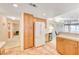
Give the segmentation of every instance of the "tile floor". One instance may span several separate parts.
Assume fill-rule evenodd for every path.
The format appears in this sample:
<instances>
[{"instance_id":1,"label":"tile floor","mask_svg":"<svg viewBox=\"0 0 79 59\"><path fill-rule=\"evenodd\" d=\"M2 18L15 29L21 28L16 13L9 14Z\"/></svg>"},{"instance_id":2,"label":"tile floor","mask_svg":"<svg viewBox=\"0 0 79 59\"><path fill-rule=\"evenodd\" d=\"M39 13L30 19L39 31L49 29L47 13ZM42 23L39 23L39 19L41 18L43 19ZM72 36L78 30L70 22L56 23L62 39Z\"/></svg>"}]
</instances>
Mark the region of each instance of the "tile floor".
<instances>
[{"instance_id":1,"label":"tile floor","mask_svg":"<svg viewBox=\"0 0 79 59\"><path fill-rule=\"evenodd\" d=\"M35 48L35 47L27 49L23 51L20 50L20 47L18 47L10 49L8 53L5 54L8 55L59 55L61 54L57 53L55 45L55 43L56 45L55 40L50 41L52 42L46 43L46 45L41 47Z\"/></svg>"}]
</instances>

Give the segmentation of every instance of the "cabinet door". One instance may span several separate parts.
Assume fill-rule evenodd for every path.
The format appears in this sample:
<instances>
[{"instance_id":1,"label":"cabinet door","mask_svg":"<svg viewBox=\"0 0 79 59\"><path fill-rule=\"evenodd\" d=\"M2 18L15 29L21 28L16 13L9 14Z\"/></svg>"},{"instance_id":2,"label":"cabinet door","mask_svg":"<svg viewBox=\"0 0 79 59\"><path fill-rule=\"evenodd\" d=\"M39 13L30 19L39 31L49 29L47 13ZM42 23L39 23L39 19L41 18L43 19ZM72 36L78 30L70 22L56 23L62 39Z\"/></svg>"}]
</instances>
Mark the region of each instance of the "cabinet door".
<instances>
[{"instance_id":1,"label":"cabinet door","mask_svg":"<svg viewBox=\"0 0 79 59\"><path fill-rule=\"evenodd\" d=\"M29 22L29 31L28 29L29 34L28 32L29 36L28 40L29 42L29 47L33 47L34 45L34 37L33 39L34 35L33 32L34 34L33 25L33 19L35 19L31 16L30 15Z\"/></svg>"},{"instance_id":2,"label":"cabinet door","mask_svg":"<svg viewBox=\"0 0 79 59\"><path fill-rule=\"evenodd\" d=\"M57 37L56 40L57 40L56 43L56 48L59 53L64 54L64 41L61 37Z\"/></svg>"},{"instance_id":3,"label":"cabinet door","mask_svg":"<svg viewBox=\"0 0 79 59\"><path fill-rule=\"evenodd\" d=\"M77 49L76 49L78 56L79 54L79 42L77 42Z\"/></svg>"},{"instance_id":4,"label":"cabinet door","mask_svg":"<svg viewBox=\"0 0 79 59\"><path fill-rule=\"evenodd\" d=\"M33 16L29 14L24 13L24 49L28 48L33 47L33 41L34 43L33 39L34 41L33 36Z\"/></svg>"},{"instance_id":5,"label":"cabinet door","mask_svg":"<svg viewBox=\"0 0 79 59\"><path fill-rule=\"evenodd\" d=\"M64 51L65 49L64 54L69 55L73 55L78 54L76 52L77 46L77 42L72 40L66 39L64 41Z\"/></svg>"}]
</instances>

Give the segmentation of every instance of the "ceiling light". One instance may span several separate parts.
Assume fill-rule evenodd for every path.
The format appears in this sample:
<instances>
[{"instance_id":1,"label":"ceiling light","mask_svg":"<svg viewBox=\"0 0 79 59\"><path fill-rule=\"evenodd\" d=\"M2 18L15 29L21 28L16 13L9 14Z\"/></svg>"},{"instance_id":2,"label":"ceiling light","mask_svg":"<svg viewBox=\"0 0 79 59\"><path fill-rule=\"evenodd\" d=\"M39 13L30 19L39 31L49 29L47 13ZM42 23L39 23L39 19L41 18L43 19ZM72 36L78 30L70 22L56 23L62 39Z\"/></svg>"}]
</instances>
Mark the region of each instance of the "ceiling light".
<instances>
[{"instance_id":1,"label":"ceiling light","mask_svg":"<svg viewBox=\"0 0 79 59\"><path fill-rule=\"evenodd\" d=\"M52 30L55 28L53 26L49 26L49 29Z\"/></svg>"},{"instance_id":2,"label":"ceiling light","mask_svg":"<svg viewBox=\"0 0 79 59\"><path fill-rule=\"evenodd\" d=\"M18 5L17 4L13 4L14 7L18 7Z\"/></svg>"},{"instance_id":3,"label":"ceiling light","mask_svg":"<svg viewBox=\"0 0 79 59\"><path fill-rule=\"evenodd\" d=\"M53 19L57 22L60 22L64 19L62 18L55 18Z\"/></svg>"},{"instance_id":4,"label":"ceiling light","mask_svg":"<svg viewBox=\"0 0 79 59\"><path fill-rule=\"evenodd\" d=\"M7 16L7 18L9 18L13 20L15 20L17 18L12 16Z\"/></svg>"},{"instance_id":5,"label":"ceiling light","mask_svg":"<svg viewBox=\"0 0 79 59\"><path fill-rule=\"evenodd\" d=\"M53 20L53 18L46 18L49 20Z\"/></svg>"},{"instance_id":6,"label":"ceiling light","mask_svg":"<svg viewBox=\"0 0 79 59\"><path fill-rule=\"evenodd\" d=\"M60 22L60 20L55 20L56 22Z\"/></svg>"},{"instance_id":7,"label":"ceiling light","mask_svg":"<svg viewBox=\"0 0 79 59\"><path fill-rule=\"evenodd\" d=\"M43 16L46 16L46 13L43 13Z\"/></svg>"}]
</instances>

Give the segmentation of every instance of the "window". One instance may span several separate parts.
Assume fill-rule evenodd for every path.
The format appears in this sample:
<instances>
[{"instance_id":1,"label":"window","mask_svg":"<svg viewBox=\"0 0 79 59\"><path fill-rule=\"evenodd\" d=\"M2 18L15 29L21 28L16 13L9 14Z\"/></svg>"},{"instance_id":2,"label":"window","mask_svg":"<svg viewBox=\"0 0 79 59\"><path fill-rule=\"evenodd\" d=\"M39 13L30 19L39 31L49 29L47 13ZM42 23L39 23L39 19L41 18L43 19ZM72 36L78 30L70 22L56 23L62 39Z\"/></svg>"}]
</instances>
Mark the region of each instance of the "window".
<instances>
[{"instance_id":1,"label":"window","mask_svg":"<svg viewBox=\"0 0 79 59\"><path fill-rule=\"evenodd\" d=\"M70 32L75 32L76 30L76 26L72 25L70 25Z\"/></svg>"},{"instance_id":2,"label":"window","mask_svg":"<svg viewBox=\"0 0 79 59\"><path fill-rule=\"evenodd\" d=\"M64 31L67 32L68 32L68 26L66 24L64 27Z\"/></svg>"},{"instance_id":3,"label":"window","mask_svg":"<svg viewBox=\"0 0 79 59\"><path fill-rule=\"evenodd\" d=\"M79 32L79 25L65 25L64 28L65 32Z\"/></svg>"}]
</instances>

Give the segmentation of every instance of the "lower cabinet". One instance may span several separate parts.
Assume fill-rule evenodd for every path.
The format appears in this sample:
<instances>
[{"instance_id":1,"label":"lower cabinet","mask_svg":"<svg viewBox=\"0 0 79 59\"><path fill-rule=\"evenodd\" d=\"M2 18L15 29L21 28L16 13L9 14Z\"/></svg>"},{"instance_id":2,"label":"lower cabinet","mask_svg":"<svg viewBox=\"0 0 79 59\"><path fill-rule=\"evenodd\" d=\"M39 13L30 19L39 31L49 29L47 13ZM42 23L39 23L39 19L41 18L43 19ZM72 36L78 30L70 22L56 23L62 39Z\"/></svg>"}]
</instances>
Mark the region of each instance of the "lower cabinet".
<instances>
[{"instance_id":1,"label":"lower cabinet","mask_svg":"<svg viewBox=\"0 0 79 59\"><path fill-rule=\"evenodd\" d=\"M64 42L64 48L63 46L64 50L64 54L69 55L76 55L77 54L76 50L77 52L77 42L73 41L74 40L69 40L65 39Z\"/></svg>"},{"instance_id":2,"label":"lower cabinet","mask_svg":"<svg viewBox=\"0 0 79 59\"><path fill-rule=\"evenodd\" d=\"M56 43L57 41L56 45L56 49L59 53L64 54L64 47L63 49L64 40L59 37L55 38L57 39Z\"/></svg>"},{"instance_id":3,"label":"lower cabinet","mask_svg":"<svg viewBox=\"0 0 79 59\"><path fill-rule=\"evenodd\" d=\"M79 42L76 44L78 45L77 49L77 53L79 56Z\"/></svg>"},{"instance_id":4,"label":"lower cabinet","mask_svg":"<svg viewBox=\"0 0 79 59\"><path fill-rule=\"evenodd\" d=\"M56 48L59 53L65 55L78 55L79 53L79 49L78 45L79 47L79 42L66 38L57 37L57 43L56 47L58 48Z\"/></svg>"}]
</instances>

